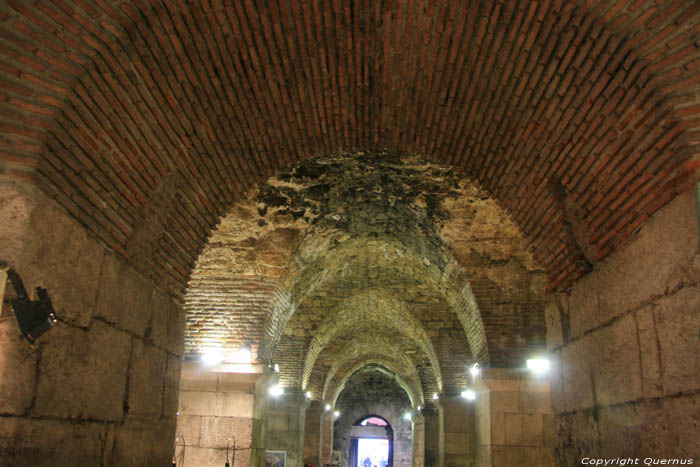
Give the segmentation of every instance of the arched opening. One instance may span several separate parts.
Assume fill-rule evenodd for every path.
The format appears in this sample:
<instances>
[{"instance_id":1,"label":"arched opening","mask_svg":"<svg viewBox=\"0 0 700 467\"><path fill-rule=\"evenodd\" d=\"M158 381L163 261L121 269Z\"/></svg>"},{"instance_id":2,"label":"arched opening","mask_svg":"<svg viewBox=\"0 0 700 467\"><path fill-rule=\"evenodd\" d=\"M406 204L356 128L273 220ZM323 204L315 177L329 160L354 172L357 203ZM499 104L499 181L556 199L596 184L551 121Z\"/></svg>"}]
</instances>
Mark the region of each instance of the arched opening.
<instances>
[{"instance_id":1,"label":"arched opening","mask_svg":"<svg viewBox=\"0 0 700 467\"><path fill-rule=\"evenodd\" d=\"M349 466L356 467L391 467L393 464L393 431L390 424L383 418L377 415L372 414L368 414L354 424L351 435L351 443L349 457Z\"/></svg>"}]
</instances>

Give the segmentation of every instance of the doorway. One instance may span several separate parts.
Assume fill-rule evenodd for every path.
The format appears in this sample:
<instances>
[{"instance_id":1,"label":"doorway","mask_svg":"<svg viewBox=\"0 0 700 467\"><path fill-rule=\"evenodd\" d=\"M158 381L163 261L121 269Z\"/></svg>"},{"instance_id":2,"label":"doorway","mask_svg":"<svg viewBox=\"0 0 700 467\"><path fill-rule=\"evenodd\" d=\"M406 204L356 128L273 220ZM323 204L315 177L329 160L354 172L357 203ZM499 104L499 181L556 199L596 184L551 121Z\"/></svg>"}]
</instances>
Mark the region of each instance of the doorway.
<instances>
[{"instance_id":1,"label":"doorway","mask_svg":"<svg viewBox=\"0 0 700 467\"><path fill-rule=\"evenodd\" d=\"M373 438L357 438L357 455L355 456L356 462L354 467L387 467L389 464L389 439Z\"/></svg>"}]
</instances>

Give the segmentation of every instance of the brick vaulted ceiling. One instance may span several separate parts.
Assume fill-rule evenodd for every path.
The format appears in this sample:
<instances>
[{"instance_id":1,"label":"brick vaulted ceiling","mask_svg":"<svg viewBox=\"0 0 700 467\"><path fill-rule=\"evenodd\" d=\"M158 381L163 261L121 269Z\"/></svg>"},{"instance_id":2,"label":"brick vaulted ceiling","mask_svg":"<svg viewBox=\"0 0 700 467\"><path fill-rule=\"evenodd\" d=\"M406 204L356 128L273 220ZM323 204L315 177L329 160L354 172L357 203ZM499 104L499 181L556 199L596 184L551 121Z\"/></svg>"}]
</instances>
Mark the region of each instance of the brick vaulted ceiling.
<instances>
[{"instance_id":1,"label":"brick vaulted ceiling","mask_svg":"<svg viewBox=\"0 0 700 467\"><path fill-rule=\"evenodd\" d=\"M0 5L0 168L3 176L35 182L98 237L176 295L182 295L194 263L221 216L251 188L279 170L306 159L342 152L387 150L417 155L434 162L453 166L480 185L508 211L529 242L536 259L549 275L551 289L563 290L626 239L649 216L697 179L700 105L700 3L694 0L540 1L231 1L5 0Z\"/></svg>"}]
</instances>

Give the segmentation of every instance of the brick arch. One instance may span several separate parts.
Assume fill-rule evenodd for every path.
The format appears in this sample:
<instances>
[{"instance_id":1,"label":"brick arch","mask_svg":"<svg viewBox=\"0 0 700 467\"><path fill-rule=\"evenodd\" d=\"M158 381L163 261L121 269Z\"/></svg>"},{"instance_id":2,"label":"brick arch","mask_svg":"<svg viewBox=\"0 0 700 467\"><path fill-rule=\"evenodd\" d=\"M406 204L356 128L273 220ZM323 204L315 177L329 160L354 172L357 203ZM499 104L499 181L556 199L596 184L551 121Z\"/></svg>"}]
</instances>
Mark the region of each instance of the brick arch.
<instances>
[{"instance_id":1,"label":"brick arch","mask_svg":"<svg viewBox=\"0 0 700 467\"><path fill-rule=\"evenodd\" d=\"M348 365L354 366L362 362L371 360L379 364L384 360L390 361L393 368L389 368L404 374L406 379L421 382L414 363L404 354L390 349L396 350L395 345L391 340L377 336L355 338L340 350L337 357L325 376L321 393L324 401L334 378L338 375L345 375ZM416 393L422 395L423 390L419 388Z\"/></svg>"},{"instance_id":2,"label":"brick arch","mask_svg":"<svg viewBox=\"0 0 700 467\"><path fill-rule=\"evenodd\" d=\"M302 389L305 390L308 385L312 370L319 355L330 341L340 332L357 332L362 330L375 329L380 326L395 330L418 345L430 362L439 391L442 391L442 379L439 361L437 354L421 322L408 312L403 303L381 291L367 291L362 294L354 296L333 310L329 311L328 316L317 329L307 349L302 370Z\"/></svg>"},{"instance_id":3,"label":"brick arch","mask_svg":"<svg viewBox=\"0 0 700 467\"><path fill-rule=\"evenodd\" d=\"M334 388L328 388L333 390L323 398L332 406L336 406L335 405L347 382L355 374L363 372L376 371L385 375L393 379L408 396L411 406L416 408L423 403L423 396L422 391L418 391L416 387L407 382L392 366L386 359L381 358L377 359L368 357L352 366L350 370L344 373L338 383Z\"/></svg>"},{"instance_id":4,"label":"brick arch","mask_svg":"<svg viewBox=\"0 0 700 467\"><path fill-rule=\"evenodd\" d=\"M406 382L408 382L414 396L412 400L422 404L424 399L421 379L415 366L405 354L395 351L395 343L385 338L374 336L372 338L364 337L359 337L353 340L341 349L333 364L326 374L321 391L321 400L328 400L328 395L334 392L333 387L336 387L350 375L362 367L371 364L376 364L385 366L396 374L403 375Z\"/></svg>"},{"instance_id":5,"label":"brick arch","mask_svg":"<svg viewBox=\"0 0 700 467\"><path fill-rule=\"evenodd\" d=\"M227 205L264 176L299 159L346 149L388 147L454 165L475 178L511 211L550 275L552 288L563 289L587 271L586 261L599 261L627 239L643 221L698 178L696 140L699 112L696 99L698 51L693 43L700 15L692 2L662 5L621 2L475 2L463 10L459 1L433 7L417 1L410 12L403 4L387 8L342 10L307 8L296 2L284 3L279 11L240 5L213 9L191 2L182 20L179 4L156 9L146 3L94 4L29 6L9 1L0 10L4 54L3 81L3 174L16 179L35 178L42 188L110 247L127 257L175 295L181 295L194 261ZM581 224L592 252L583 254L570 224ZM356 47L350 48L343 37L354 36Z\"/></svg>"},{"instance_id":6,"label":"brick arch","mask_svg":"<svg viewBox=\"0 0 700 467\"><path fill-rule=\"evenodd\" d=\"M472 354L479 362L488 363L489 355L487 338L477 304L466 277L456 260L446 251L434 251L427 256L424 249L420 254L397 240L376 240L367 244L364 238L346 240L338 247L328 250L320 248L316 260L297 273L289 275L295 279L289 296L285 296L285 301L276 302L269 308L260 345L259 360L266 361L271 359L281 336L288 322L297 311L307 296L315 290L332 288L335 282L347 281L355 274L363 274L366 270L353 253L359 248L366 252L366 258L385 258L386 263L395 260L401 267L396 269L386 266L384 261L377 261L371 265L381 273L385 269L389 275L402 275L415 281L428 284L443 295L461 323L470 346ZM426 256L434 260L426 265Z\"/></svg>"}]
</instances>

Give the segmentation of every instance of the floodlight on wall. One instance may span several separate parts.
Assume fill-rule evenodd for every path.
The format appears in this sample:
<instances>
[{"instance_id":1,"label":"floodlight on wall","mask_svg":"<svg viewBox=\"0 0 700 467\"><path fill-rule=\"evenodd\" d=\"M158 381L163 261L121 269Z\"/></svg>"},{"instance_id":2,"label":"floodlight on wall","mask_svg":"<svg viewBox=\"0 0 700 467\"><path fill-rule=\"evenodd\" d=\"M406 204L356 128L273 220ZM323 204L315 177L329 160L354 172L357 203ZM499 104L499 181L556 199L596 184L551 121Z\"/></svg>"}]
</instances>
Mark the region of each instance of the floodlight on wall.
<instances>
[{"instance_id":1,"label":"floodlight on wall","mask_svg":"<svg viewBox=\"0 0 700 467\"><path fill-rule=\"evenodd\" d=\"M204 352L201 356L201 360L205 365L210 366L214 366L219 364L224 361L224 356L222 350L218 349L209 349Z\"/></svg>"},{"instance_id":2,"label":"floodlight on wall","mask_svg":"<svg viewBox=\"0 0 700 467\"><path fill-rule=\"evenodd\" d=\"M340 414L340 412L336 410L333 414L334 418L337 418L335 419L339 418Z\"/></svg>"},{"instance_id":3,"label":"floodlight on wall","mask_svg":"<svg viewBox=\"0 0 700 467\"><path fill-rule=\"evenodd\" d=\"M461 392L461 397L465 398L467 400L472 401L476 399L476 394L473 390L469 389Z\"/></svg>"},{"instance_id":4,"label":"floodlight on wall","mask_svg":"<svg viewBox=\"0 0 700 467\"><path fill-rule=\"evenodd\" d=\"M324 412L325 411L327 412L331 410L331 408L330 404L326 404L324 408Z\"/></svg>"},{"instance_id":5,"label":"floodlight on wall","mask_svg":"<svg viewBox=\"0 0 700 467\"><path fill-rule=\"evenodd\" d=\"M474 363L470 369L470 373L473 378L475 378L481 374L481 369L479 365L479 363Z\"/></svg>"},{"instance_id":6,"label":"floodlight on wall","mask_svg":"<svg viewBox=\"0 0 700 467\"><path fill-rule=\"evenodd\" d=\"M528 359L526 363L528 369L537 375L542 375L548 372L550 367L550 363L548 359L544 358L535 358L533 359Z\"/></svg>"},{"instance_id":7,"label":"floodlight on wall","mask_svg":"<svg viewBox=\"0 0 700 467\"><path fill-rule=\"evenodd\" d=\"M46 289L39 287L36 288L36 293L38 300L33 301L29 299L23 284L18 274L12 269L7 269L6 274L15 291L15 297L9 301L12 308L22 336L33 345L38 338L57 323L57 317L53 308L51 300Z\"/></svg>"},{"instance_id":8,"label":"floodlight on wall","mask_svg":"<svg viewBox=\"0 0 700 467\"><path fill-rule=\"evenodd\" d=\"M250 343L245 343L234 353L231 359L232 363L252 363L252 347Z\"/></svg>"},{"instance_id":9,"label":"floodlight on wall","mask_svg":"<svg viewBox=\"0 0 700 467\"><path fill-rule=\"evenodd\" d=\"M439 395L438 393L434 393L432 398L433 400L437 400L439 399Z\"/></svg>"},{"instance_id":10,"label":"floodlight on wall","mask_svg":"<svg viewBox=\"0 0 700 467\"><path fill-rule=\"evenodd\" d=\"M274 385L269 388L269 394L274 397L278 397L284 394L284 390L281 386L277 385Z\"/></svg>"},{"instance_id":11,"label":"floodlight on wall","mask_svg":"<svg viewBox=\"0 0 700 467\"><path fill-rule=\"evenodd\" d=\"M405 420L410 421L411 421L412 417L412 414L410 412L406 412L403 417Z\"/></svg>"},{"instance_id":12,"label":"floodlight on wall","mask_svg":"<svg viewBox=\"0 0 700 467\"><path fill-rule=\"evenodd\" d=\"M274 364L274 372L279 373L280 371L280 369L279 364Z\"/></svg>"},{"instance_id":13,"label":"floodlight on wall","mask_svg":"<svg viewBox=\"0 0 700 467\"><path fill-rule=\"evenodd\" d=\"M306 399L310 399L309 400L312 398L312 393L309 391L308 390L305 394Z\"/></svg>"}]
</instances>

